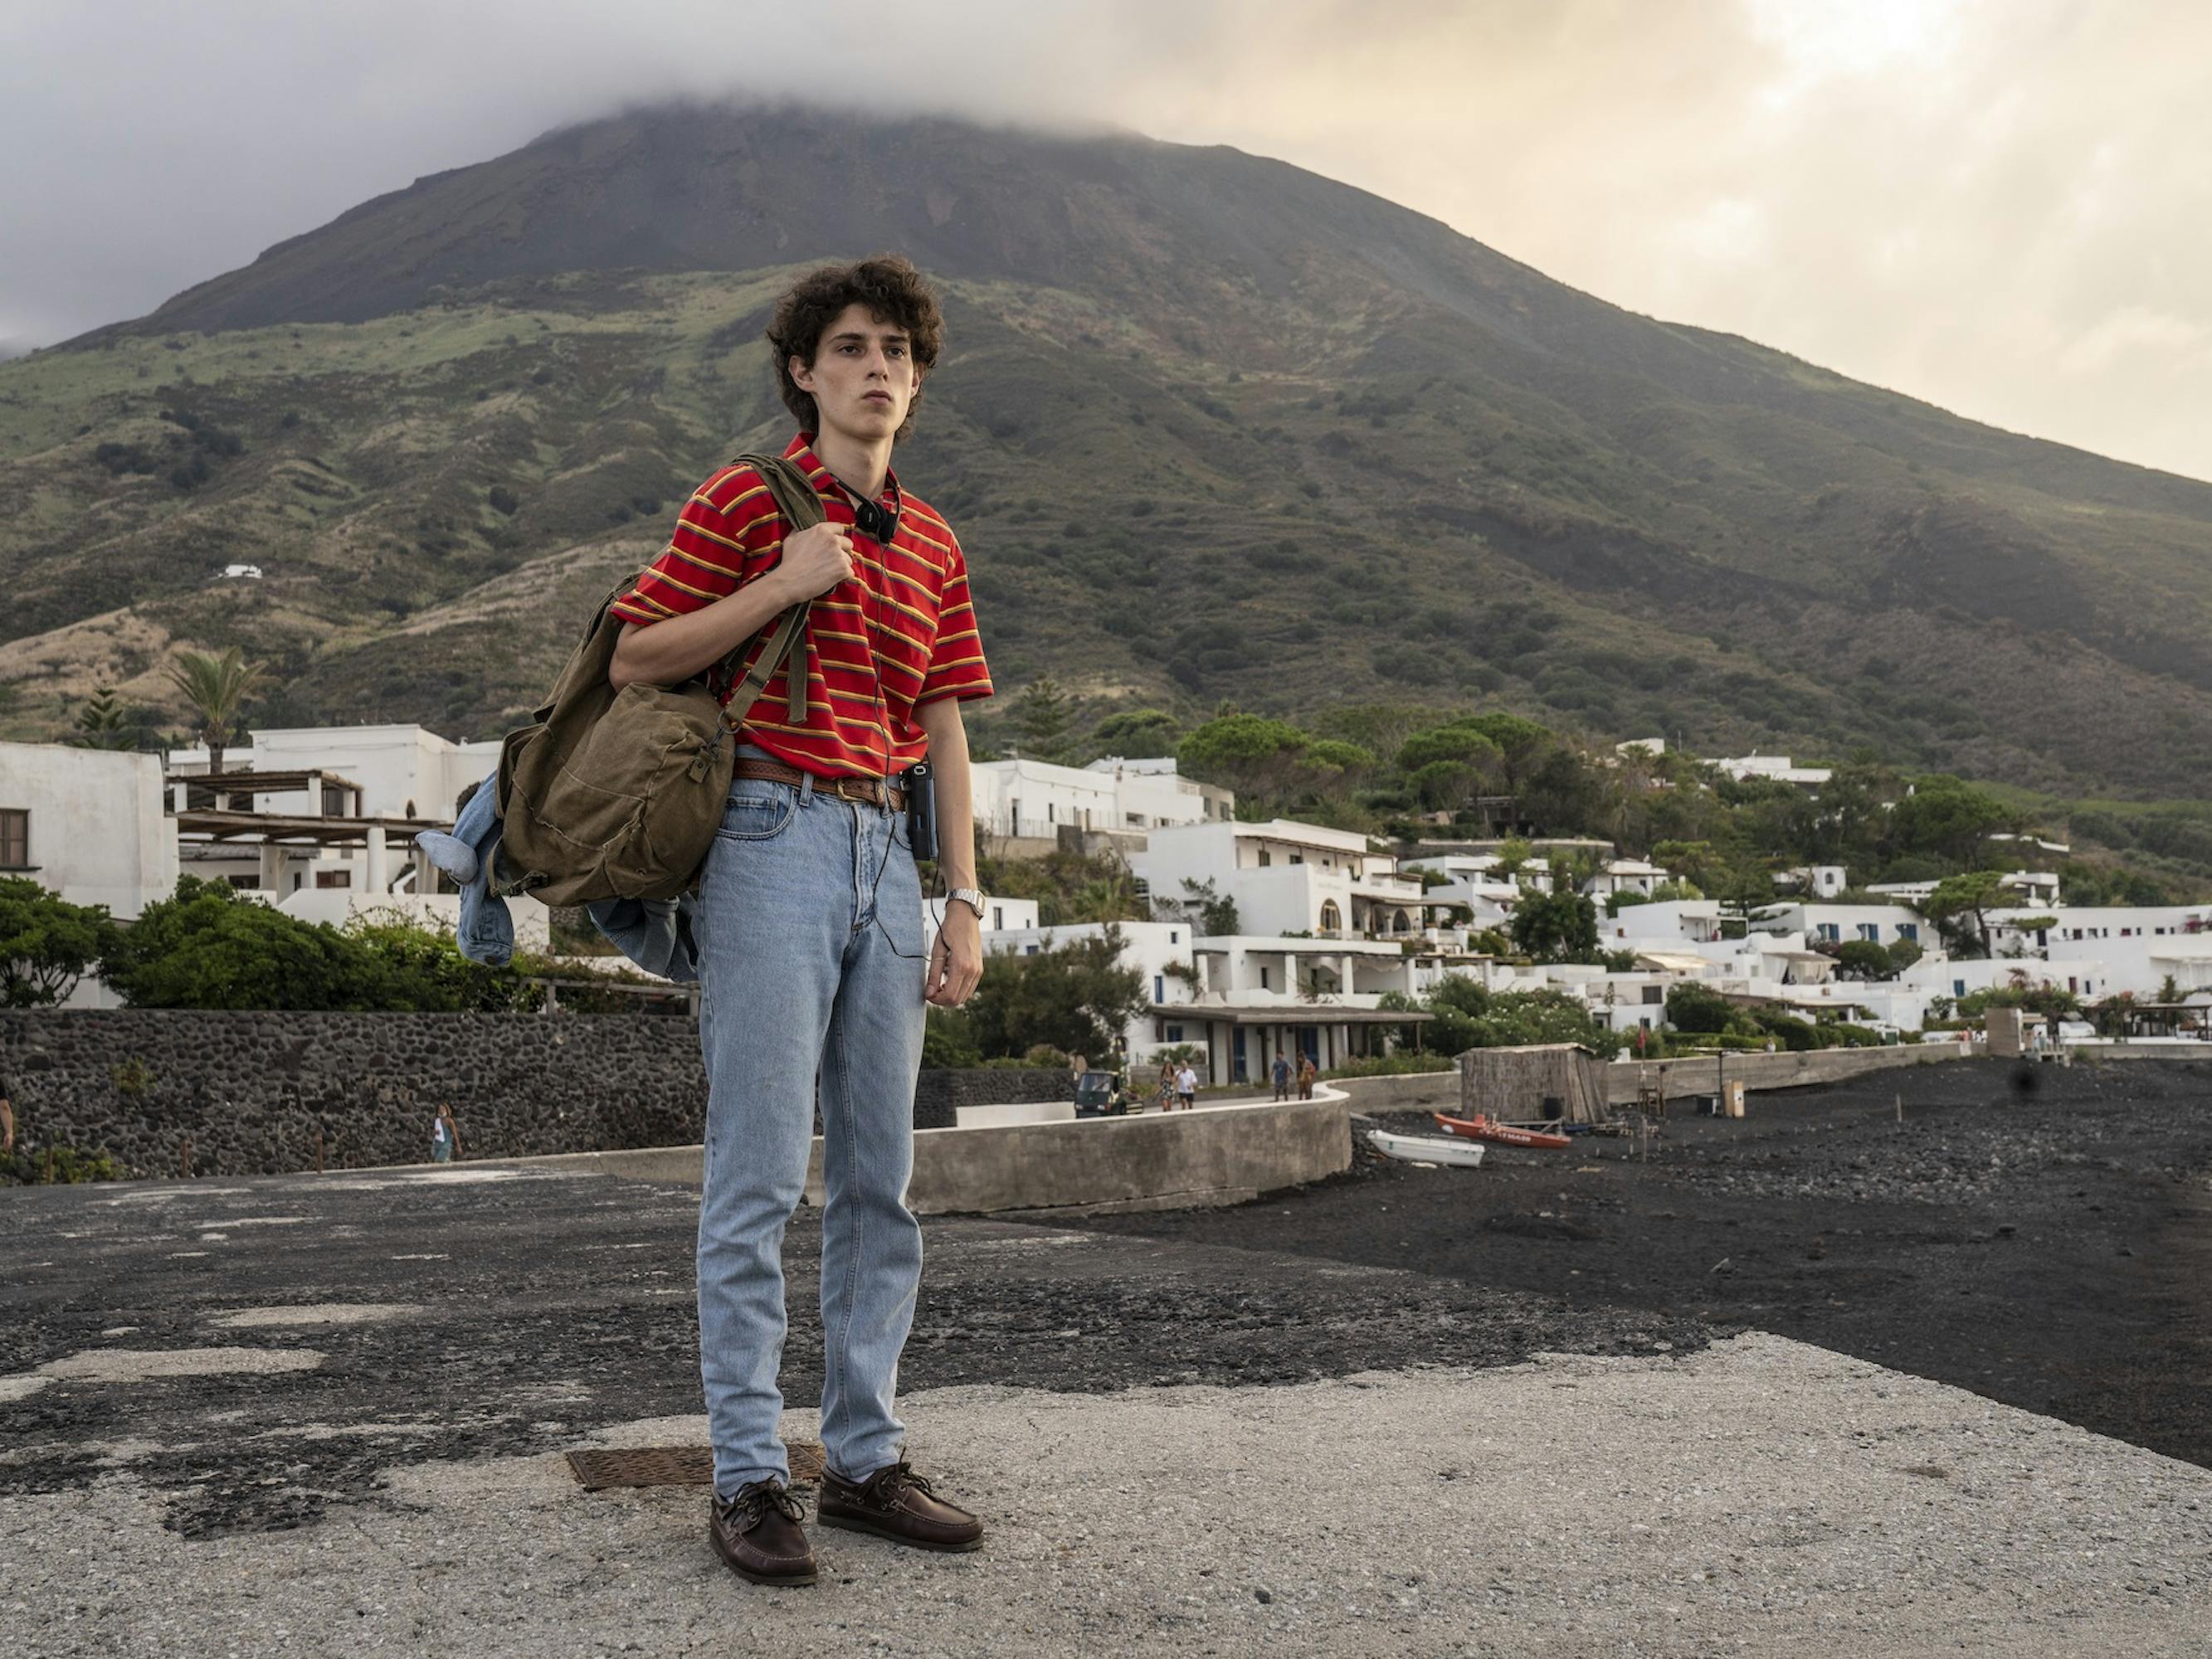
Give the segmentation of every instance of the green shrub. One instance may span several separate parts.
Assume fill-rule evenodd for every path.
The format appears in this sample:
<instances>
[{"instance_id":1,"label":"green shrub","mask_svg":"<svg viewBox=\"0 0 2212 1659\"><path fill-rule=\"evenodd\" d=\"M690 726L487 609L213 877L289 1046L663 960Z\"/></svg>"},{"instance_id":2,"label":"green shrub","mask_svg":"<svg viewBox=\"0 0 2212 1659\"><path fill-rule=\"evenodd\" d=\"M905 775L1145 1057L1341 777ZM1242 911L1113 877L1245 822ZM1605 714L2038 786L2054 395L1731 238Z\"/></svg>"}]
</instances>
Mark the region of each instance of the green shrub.
<instances>
[{"instance_id":1,"label":"green shrub","mask_svg":"<svg viewBox=\"0 0 2212 1659\"><path fill-rule=\"evenodd\" d=\"M542 1004L542 989L524 981L514 966L495 969L463 957L451 935L392 917L359 918L344 931L299 921L220 883L185 877L173 899L151 903L103 959L104 978L131 1006L142 1007L332 1011L507 1012L528 1010Z\"/></svg>"},{"instance_id":2,"label":"green shrub","mask_svg":"<svg viewBox=\"0 0 2212 1659\"><path fill-rule=\"evenodd\" d=\"M1454 1071L1457 1064L1452 1057L1425 1051L1416 1052L1401 1050L1386 1055L1351 1059L1321 1073L1324 1079L1339 1079L1435 1073Z\"/></svg>"},{"instance_id":3,"label":"green shrub","mask_svg":"<svg viewBox=\"0 0 2212 1659\"><path fill-rule=\"evenodd\" d=\"M1718 994L1696 983L1684 982L1671 986L1667 992L1665 1005L1667 1023L1678 1031L1717 1034L1724 1031L1737 1011L1735 1005Z\"/></svg>"},{"instance_id":4,"label":"green shrub","mask_svg":"<svg viewBox=\"0 0 2212 1659\"><path fill-rule=\"evenodd\" d=\"M68 902L35 880L21 876L0 877L0 1006L17 1008L54 1005L66 999L84 974L113 948L120 934L104 906L81 906Z\"/></svg>"},{"instance_id":5,"label":"green shrub","mask_svg":"<svg viewBox=\"0 0 2212 1659\"><path fill-rule=\"evenodd\" d=\"M69 1146L56 1146L33 1151L20 1146L9 1158L0 1161L0 1179L15 1185L68 1184L128 1179L129 1172L104 1148L85 1152Z\"/></svg>"}]
</instances>

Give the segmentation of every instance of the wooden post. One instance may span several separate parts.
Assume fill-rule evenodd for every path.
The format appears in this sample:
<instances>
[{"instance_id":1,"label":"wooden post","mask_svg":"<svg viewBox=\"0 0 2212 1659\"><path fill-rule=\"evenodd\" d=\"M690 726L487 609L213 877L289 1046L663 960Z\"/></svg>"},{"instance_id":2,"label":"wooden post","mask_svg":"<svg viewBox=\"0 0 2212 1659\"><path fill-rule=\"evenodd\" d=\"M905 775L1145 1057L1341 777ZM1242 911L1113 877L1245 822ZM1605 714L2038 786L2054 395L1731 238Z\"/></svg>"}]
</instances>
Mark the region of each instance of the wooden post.
<instances>
[{"instance_id":1,"label":"wooden post","mask_svg":"<svg viewBox=\"0 0 2212 1659\"><path fill-rule=\"evenodd\" d=\"M1896 1121L1900 1123L1904 1122L1901 1093L1897 1093L1894 1097Z\"/></svg>"},{"instance_id":2,"label":"wooden post","mask_svg":"<svg viewBox=\"0 0 2212 1659\"><path fill-rule=\"evenodd\" d=\"M183 1138L180 1149L180 1179L189 1179L191 1174L191 1138L187 1136Z\"/></svg>"},{"instance_id":3,"label":"wooden post","mask_svg":"<svg viewBox=\"0 0 2212 1659\"><path fill-rule=\"evenodd\" d=\"M50 1144L46 1150L45 1166L45 1184L54 1184L55 1176L55 1148Z\"/></svg>"}]
</instances>

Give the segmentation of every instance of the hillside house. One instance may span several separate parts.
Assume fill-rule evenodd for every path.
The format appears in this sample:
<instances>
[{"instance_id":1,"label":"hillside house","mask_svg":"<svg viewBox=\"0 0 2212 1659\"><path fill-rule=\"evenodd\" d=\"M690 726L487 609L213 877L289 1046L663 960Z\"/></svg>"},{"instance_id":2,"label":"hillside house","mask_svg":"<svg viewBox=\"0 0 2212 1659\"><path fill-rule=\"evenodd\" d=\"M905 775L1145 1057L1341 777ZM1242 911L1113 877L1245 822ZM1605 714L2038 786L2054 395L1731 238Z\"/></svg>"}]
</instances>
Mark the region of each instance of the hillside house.
<instances>
[{"instance_id":1,"label":"hillside house","mask_svg":"<svg viewBox=\"0 0 2212 1659\"><path fill-rule=\"evenodd\" d=\"M1148 833L1146 847L1128 853L1129 866L1156 901L1182 899L1185 881L1212 882L1218 894L1236 901L1241 931L1255 934L1308 933L1328 938L1417 938L1445 902L1425 893L1419 878L1398 873L1393 856L1372 851L1364 834L1278 819L1261 823L1214 822L1158 829Z\"/></svg>"},{"instance_id":2,"label":"hillside house","mask_svg":"<svg viewBox=\"0 0 2212 1659\"><path fill-rule=\"evenodd\" d=\"M179 872L176 842L167 817L161 761L155 755L0 741L0 874L31 878L76 905L105 905L114 917L135 920L146 904L173 895Z\"/></svg>"},{"instance_id":3,"label":"hillside house","mask_svg":"<svg viewBox=\"0 0 2212 1659\"><path fill-rule=\"evenodd\" d=\"M972 809L980 834L1010 841L1054 842L1064 828L1132 838L1160 828L1233 818L1234 793L1177 776L1172 759L1131 761L1113 757L1079 769L1023 757L975 763L972 769Z\"/></svg>"}]
</instances>

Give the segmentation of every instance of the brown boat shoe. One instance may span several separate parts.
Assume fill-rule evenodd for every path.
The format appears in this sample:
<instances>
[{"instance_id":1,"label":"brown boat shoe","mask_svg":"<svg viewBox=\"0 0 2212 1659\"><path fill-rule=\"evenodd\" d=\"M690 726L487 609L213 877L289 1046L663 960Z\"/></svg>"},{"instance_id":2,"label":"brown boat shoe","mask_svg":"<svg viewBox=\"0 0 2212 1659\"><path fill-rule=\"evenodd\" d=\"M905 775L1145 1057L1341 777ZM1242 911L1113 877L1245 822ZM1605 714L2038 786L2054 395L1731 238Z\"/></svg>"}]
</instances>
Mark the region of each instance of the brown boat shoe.
<instances>
[{"instance_id":1,"label":"brown boat shoe","mask_svg":"<svg viewBox=\"0 0 2212 1659\"><path fill-rule=\"evenodd\" d=\"M932 1483L901 1460L855 1483L825 1468L819 1482L817 1517L824 1525L873 1534L902 1544L942 1552L969 1552L981 1547L984 1528L981 1519L935 1495Z\"/></svg>"},{"instance_id":2,"label":"brown boat shoe","mask_svg":"<svg viewBox=\"0 0 2212 1659\"><path fill-rule=\"evenodd\" d=\"M734 1498L712 1499L709 1534L715 1547L732 1571L752 1583L777 1586L814 1585L817 1577L814 1555L801 1523L804 1511L799 1499L780 1480L773 1479L742 1486Z\"/></svg>"}]
</instances>

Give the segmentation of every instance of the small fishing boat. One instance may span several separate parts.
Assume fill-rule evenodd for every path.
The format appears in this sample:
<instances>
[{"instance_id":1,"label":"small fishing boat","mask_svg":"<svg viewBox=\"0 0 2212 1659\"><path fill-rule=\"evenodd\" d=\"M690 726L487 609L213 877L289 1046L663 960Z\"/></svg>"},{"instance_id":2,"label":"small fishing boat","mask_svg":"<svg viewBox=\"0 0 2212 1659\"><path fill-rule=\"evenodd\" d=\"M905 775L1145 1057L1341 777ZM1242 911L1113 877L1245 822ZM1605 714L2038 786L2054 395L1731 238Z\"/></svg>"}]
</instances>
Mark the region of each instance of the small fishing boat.
<instances>
[{"instance_id":1,"label":"small fishing boat","mask_svg":"<svg viewBox=\"0 0 2212 1659\"><path fill-rule=\"evenodd\" d=\"M1486 1150L1481 1145L1464 1140L1400 1134L1379 1129L1369 1130L1368 1139L1377 1152L1394 1160L1474 1169L1481 1164Z\"/></svg>"},{"instance_id":2,"label":"small fishing boat","mask_svg":"<svg viewBox=\"0 0 2212 1659\"><path fill-rule=\"evenodd\" d=\"M1432 1115L1436 1122L1450 1134L1471 1139L1522 1148L1562 1149L1571 1146L1569 1136L1522 1126L1503 1123L1480 1114L1471 1119L1459 1119L1438 1113Z\"/></svg>"}]
</instances>

